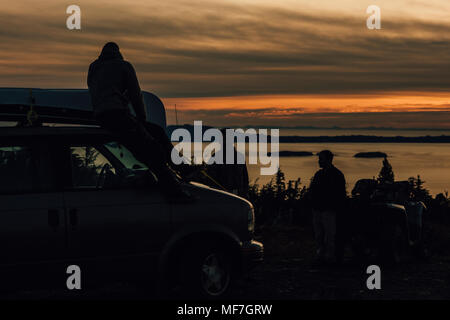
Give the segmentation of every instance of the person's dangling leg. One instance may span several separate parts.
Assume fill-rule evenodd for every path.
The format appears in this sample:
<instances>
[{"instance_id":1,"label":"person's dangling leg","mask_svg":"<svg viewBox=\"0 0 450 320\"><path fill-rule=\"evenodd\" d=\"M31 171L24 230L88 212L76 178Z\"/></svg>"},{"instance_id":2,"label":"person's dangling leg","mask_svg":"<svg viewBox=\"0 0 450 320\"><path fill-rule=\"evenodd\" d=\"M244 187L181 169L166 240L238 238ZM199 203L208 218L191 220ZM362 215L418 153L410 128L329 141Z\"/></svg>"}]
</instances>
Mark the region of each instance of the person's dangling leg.
<instances>
[{"instance_id":1,"label":"person's dangling leg","mask_svg":"<svg viewBox=\"0 0 450 320\"><path fill-rule=\"evenodd\" d=\"M153 168L156 162L152 158L148 156L149 152L155 147L151 144L146 143L146 139L142 137L142 133L138 132L138 125L136 120L127 112L120 110L113 110L104 113L97 118L102 128L106 129L112 133L118 136L119 140L126 145L137 159L139 161L151 168Z\"/></svg>"},{"instance_id":2,"label":"person's dangling leg","mask_svg":"<svg viewBox=\"0 0 450 320\"><path fill-rule=\"evenodd\" d=\"M349 240L349 230L347 218L344 214L343 212L340 212L336 214L336 237L335 235L336 243L336 249L335 247L336 255L336 260L337 264L341 264L343 262L345 251L346 245Z\"/></svg>"},{"instance_id":3,"label":"person's dangling leg","mask_svg":"<svg viewBox=\"0 0 450 320\"><path fill-rule=\"evenodd\" d=\"M332 211L323 211L324 231L325 253L325 257L327 262L334 263L336 260L336 213Z\"/></svg>"},{"instance_id":4,"label":"person's dangling leg","mask_svg":"<svg viewBox=\"0 0 450 320\"><path fill-rule=\"evenodd\" d=\"M189 194L181 188L181 182L170 168L164 158L164 153L161 146L148 132L145 128L145 126L128 113L120 111L121 112L109 112L98 118L101 126L114 133L124 140L125 144L135 156L138 160L146 165L156 174L165 194L174 199L180 198L181 200L191 198Z\"/></svg>"},{"instance_id":5,"label":"person's dangling leg","mask_svg":"<svg viewBox=\"0 0 450 320\"><path fill-rule=\"evenodd\" d=\"M152 169L158 177L162 187L169 196L178 197L191 197L181 187L181 183L180 179L177 175L171 168L167 161L166 153L160 142L153 138L146 128L144 124L137 122L136 128L141 143L143 144L142 149L142 155L150 164Z\"/></svg>"},{"instance_id":6,"label":"person's dangling leg","mask_svg":"<svg viewBox=\"0 0 450 320\"><path fill-rule=\"evenodd\" d=\"M171 156L173 148L174 148L169 137L167 135L163 128L155 124L149 122L145 122L147 123L144 123L145 129L149 132L152 137L158 141L161 146L165 161L171 166L172 166L171 160Z\"/></svg>"},{"instance_id":7,"label":"person's dangling leg","mask_svg":"<svg viewBox=\"0 0 450 320\"><path fill-rule=\"evenodd\" d=\"M316 243L317 248L316 249L316 260L319 262L323 260L324 258L325 248L324 235L325 237L324 229L322 213L321 211L313 210L313 221L314 235Z\"/></svg>"}]
</instances>

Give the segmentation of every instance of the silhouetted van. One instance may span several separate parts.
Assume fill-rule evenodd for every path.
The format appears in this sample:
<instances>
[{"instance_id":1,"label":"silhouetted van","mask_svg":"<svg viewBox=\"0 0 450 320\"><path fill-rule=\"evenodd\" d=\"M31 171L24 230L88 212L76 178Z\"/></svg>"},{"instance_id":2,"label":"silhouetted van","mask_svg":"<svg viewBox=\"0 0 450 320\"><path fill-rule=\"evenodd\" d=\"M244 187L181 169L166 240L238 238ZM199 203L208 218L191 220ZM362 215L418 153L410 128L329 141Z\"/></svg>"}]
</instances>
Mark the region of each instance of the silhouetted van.
<instances>
[{"instance_id":1,"label":"silhouetted van","mask_svg":"<svg viewBox=\"0 0 450 320\"><path fill-rule=\"evenodd\" d=\"M40 92L42 99L36 98L38 89L30 92L32 107L20 98L29 92L22 89L0 89L0 121L22 121L22 126L0 126L0 260L1 272L0 287L18 288L20 284L32 288L52 282L66 291L67 266L78 265L81 271L82 292L98 282L110 283L117 280L131 279L145 285L155 283L160 287L180 286L189 292L206 297L220 297L228 293L239 276L263 259L263 245L253 239L254 213L250 202L232 194L194 183L186 183L184 187L197 199L191 203L169 203L160 190L157 179L148 167L137 160L129 149L106 131L90 123L86 113L66 104L61 109L49 104L53 93ZM37 116L44 125L26 126L28 121ZM47 125L46 122L74 122L78 125ZM85 95L86 91L78 90L74 96ZM64 98L63 89L57 94Z\"/></svg>"}]
</instances>

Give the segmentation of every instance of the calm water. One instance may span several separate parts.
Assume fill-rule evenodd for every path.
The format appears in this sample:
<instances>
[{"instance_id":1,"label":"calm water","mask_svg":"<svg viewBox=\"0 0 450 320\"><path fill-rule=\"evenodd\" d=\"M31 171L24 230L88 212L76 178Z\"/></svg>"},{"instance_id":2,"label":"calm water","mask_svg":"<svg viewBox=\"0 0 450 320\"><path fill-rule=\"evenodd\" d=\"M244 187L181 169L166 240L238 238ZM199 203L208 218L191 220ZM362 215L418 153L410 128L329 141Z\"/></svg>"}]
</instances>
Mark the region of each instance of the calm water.
<instances>
[{"instance_id":1,"label":"calm water","mask_svg":"<svg viewBox=\"0 0 450 320\"><path fill-rule=\"evenodd\" d=\"M353 158L357 152L369 152L378 151L386 153L391 164L397 181L406 180L410 177L420 175L425 182L425 187L434 195L450 189L450 144L402 143L280 143L280 151L307 151L315 153L325 149L331 150L335 155L334 164L345 174L349 193L358 179L377 177L382 165L382 158L373 159ZM429 136L450 135L450 130L445 131L423 130L419 131L415 130L353 130L331 129L324 130L286 129L280 129L280 136L331 136L354 135L389 136ZM280 167L285 174L287 180L301 179L303 185L309 185L310 179L318 169L317 156L308 157L280 157ZM260 185L268 182L274 177L260 175L260 165L248 165L250 181L254 182L257 178Z\"/></svg>"},{"instance_id":2,"label":"calm water","mask_svg":"<svg viewBox=\"0 0 450 320\"><path fill-rule=\"evenodd\" d=\"M434 194L450 190L450 144L429 144L419 143L411 144L389 143L292 143L280 144L280 151L286 150L297 151L309 151L315 153L327 148L335 154L334 164L345 174L347 182L347 190L351 191L356 181L363 178L371 178L378 175L382 165L382 159L366 159L353 157L356 153L361 152L379 151L387 153L395 175L395 180L405 180L409 177L420 175L426 182L425 186ZM280 166L286 176L287 180L293 180L299 177L303 184L309 184L310 179L318 169L317 156L310 157L280 157ZM257 179L259 184L269 182L272 176L260 176L259 165L248 165L251 182Z\"/></svg>"},{"instance_id":3,"label":"calm water","mask_svg":"<svg viewBox=\"0 0 450 320\"><path fill-rule=\"evenodd\" d=\"M285 143L280 145L280 151L309 151L315 153L327 148L336 154L334 164L345 174L347 182L347 190L351 191L356 181L363 178L371 178L378 175L382 165L382 159L366 159L353 157L356 153L361 152L379 151L387 153L395 175L396 180L405 180L412 176L420 175L426 182L425 186L434 194L450 190L450 144L432 144L418 143L414 144L390 143ZM450 135L450 130L372 130L364 129L354 130L332 129L315 129L311 130L305 129L280 129L280 136L329 136L352 135L393 136L429 136ZM317 156L311 157L280 157L280 166L286 176L287 180L294 180L301 177L302 184L308 185L311 178L318 169ZM250 180L254 182L257 178L259 184L268 183L273 176L260 176L259 165L249 165Z\"/></svg>"}]
</instances>

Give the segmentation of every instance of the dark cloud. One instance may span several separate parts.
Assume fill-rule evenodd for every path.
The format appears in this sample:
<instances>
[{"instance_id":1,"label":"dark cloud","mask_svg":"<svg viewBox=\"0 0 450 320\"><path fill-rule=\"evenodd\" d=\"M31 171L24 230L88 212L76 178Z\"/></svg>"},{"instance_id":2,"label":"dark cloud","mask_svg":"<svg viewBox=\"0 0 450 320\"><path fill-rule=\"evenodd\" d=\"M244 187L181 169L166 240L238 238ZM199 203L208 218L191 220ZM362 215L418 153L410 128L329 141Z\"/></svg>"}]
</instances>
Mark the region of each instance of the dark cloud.
<instances>
[{"instance_id":1,"label":"dark cloud","mask_svg":"<svg viewBox=\"0 0 450 320\"><path fill-rule=\"evenodd\" d=\"M141 6L131 5L131 1L113 2L80 0L77 4L82 8L82 31L68 31L65 25L66 4L48 0L29 5L11 6L0 10L0 86L51 87L84 87L88 65L99 53L101 46L108 41L116 41L121 45L124 56L134 64L143 88L164 97L215 97L261 95L332 94L352 94L393 91L426 92L447 92L450 88L450 24L422 18L407 18L400 11L397 17L382 18L382 30L367 30L363 11L360 16L352 12L342 15L327 11L314 11L300 8L284 9L280 7L228 2L207 2L175 1L166 2L140 1ZM198 119L207 119L211 124L224 122L240 124L250 117L255 124L268 125L277 120L282 126L308 125L323 126L324 122L339 126L439 126L450 122L448 104L430 104L413 104L416 112L400 113L357 113L335 113L333 106L321 106L320 113L308 114L300 107L285 110L232 108L226 109L180 111L180 117L189 122ZM413 6L425 6L423 1L410 1ZM386 111L389 106L376 106L372 106ZM394 112L400 106L392 105ZM427 9L439 10L431 5Z\"/></svg>"},{"instance_id":2,"label":"dark cloud","mask_svg":"<svg viewBox=\"0 0 450 320\"><path fill-rule=\"evenodd\" d=\"M82 31L68 31L65 27L65 16L64 6L53 5L44 12L0 12L0 85L7 85L11 82L31 85L37 77L41 79L39 86L79 85L84 82L87 65L98 53L101 44L110 39L119 41L125 54L135 65L144 88L166 97L220 96L257 94L346 93L391 90L448 90L450 86L450 24L440 24L433 21L396 19L383 21L383 30L372 31L365 29L365 17L327 15L321 13L217 2L213 7L179 3L175 6L155 5L155 10L140 10L122 5L98 5L81 1L82 15Z\"/></svg>"}]
</instances>

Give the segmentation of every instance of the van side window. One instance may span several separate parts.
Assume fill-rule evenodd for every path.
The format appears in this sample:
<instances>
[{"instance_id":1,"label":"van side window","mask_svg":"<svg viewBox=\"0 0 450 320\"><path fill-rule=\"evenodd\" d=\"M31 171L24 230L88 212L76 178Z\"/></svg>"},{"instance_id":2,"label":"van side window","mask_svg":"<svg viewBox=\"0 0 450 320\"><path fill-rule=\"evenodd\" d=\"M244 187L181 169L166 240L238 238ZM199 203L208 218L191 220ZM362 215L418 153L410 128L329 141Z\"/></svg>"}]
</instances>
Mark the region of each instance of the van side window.
<instances>
[{"instance_id":1,"label":"van side window","mask_svg":"<svg viewBox=\"0 0 450 320\"><path fill-rule=\"evenodd\" d=\"M36 189L37 171L36 165L33 158L31 148L23 146L8 146L6 147L0 147L0 193L16 193L29 192Z\"/></svg>"},{"instance_id":2,"label":"van side window","mask_svg":"<svg viewBox=\"0 0 450 320\"><path fill-rule=\"evenodd\" d=\"M76 189L100 190L105 189L128 189L141 188L147 186L152 183L152 179L148 175L149 168L144 164L137 160L130 150L118 142L110 141L91 145L86 144L74 145L70 146L71 165L72 177L72 187Z\"/></svg>"},{"instance_id":3,"label":"van side window","mask_svg":"<svg viewBox=\"0 0 450 320\"><path fill-rule=\"evenodd\" d=\"M79 147L70 147L71 156L72 176L73 185L75 188L90 187L99 187L103 185L106 175L115 174L115 169L107 159L95 148L91 146L83 146Z\"/></svg>"}]
</instances>

